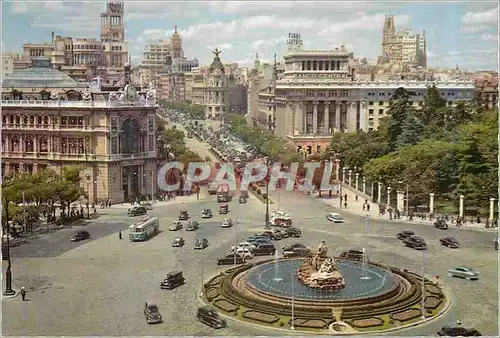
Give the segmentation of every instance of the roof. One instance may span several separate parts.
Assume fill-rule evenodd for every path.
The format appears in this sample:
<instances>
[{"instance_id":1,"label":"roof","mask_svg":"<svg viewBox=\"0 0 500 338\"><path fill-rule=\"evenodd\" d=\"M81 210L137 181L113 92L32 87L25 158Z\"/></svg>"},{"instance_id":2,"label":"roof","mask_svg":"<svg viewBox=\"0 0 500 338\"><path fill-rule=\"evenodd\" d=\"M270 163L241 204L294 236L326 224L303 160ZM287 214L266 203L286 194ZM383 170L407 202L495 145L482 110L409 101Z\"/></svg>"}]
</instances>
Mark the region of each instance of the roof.
<instances>
[{"instance_id":1,"label":"roof","mask_svg":"<svg viewBox=\"0 0 500 338\"><path fill-rule=\"evenodd\" d=\"M58 70L51 68L35 68L35 67L18 71L9 76L5 77L2 83L2 88L7 88L11 87L18 88L82 88L88 87L84 84L79 83L66 74Z\"/></svg>"}]
</instances>

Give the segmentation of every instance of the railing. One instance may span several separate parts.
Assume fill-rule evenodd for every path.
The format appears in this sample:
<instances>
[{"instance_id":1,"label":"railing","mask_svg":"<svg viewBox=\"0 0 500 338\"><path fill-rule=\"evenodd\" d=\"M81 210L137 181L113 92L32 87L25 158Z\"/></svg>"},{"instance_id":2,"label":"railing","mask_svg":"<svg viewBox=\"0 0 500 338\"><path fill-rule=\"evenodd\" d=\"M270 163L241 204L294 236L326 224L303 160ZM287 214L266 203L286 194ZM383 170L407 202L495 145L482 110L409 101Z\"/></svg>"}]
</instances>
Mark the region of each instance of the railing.
<instances>
[{"instance_id":1,"label":"railing","mask_svg":"<svg viewBox=\"0 0 500 338\"><path fill-rule=\"evenodd\" d=\"M134 154L125 154L111 155L107 156L105 155L83 154L69 154L50 152L32 152L10 151L2 151L2 158L4 161L10 159L29 159L38 160L42 159L51 160L58 161L56 160L69 161L79 161L83 162L92 161L111 161L131 159L138 159L147 157L152 158L156 157L156 153L154 152Z\"/></svg>"},{"instance_id":2,"label":"railing","mask_svg":"<svg viewBox=\"0 0 500 338\"><path fill-rule=\"evenodd\" d=\"M151 151L153 152L144 152L132 154L117 154L109 155L109 160L113 161L116 160L138 159L147 158L153 158L157 155L155 151Z\"/></svg>"},{"instance_id":3,"label":"railing","mask_svg":"<svg viewBox=\"0 0 500 338\"><path fill-rule=\"evenodd\" d=\"M48 124L46 125L41 125L19 124L12 124L8 123L2 125L2 129L7 130L29 130L52 131L68 131L72 132L79 131L87 131L91 132L94 131L105 132L109 131L109 128L105 126L93 126L87 125L86 127L82 126L60 126Z\"/></svg>"},{"instance_id":4,"label":"railing","mask_svg":"<svg viewBox=\"0 0 500 338\"><path fill-rule=\"evenodd\" d=\"M20 106L41 107L52 107L75 108L87 108L91 107L100 108L113 108L136 107L158 107L157 103L154 101L73 101L51 100L1 100L1 106L6 107L16 107Z\"/></svg>"}]
</instances>

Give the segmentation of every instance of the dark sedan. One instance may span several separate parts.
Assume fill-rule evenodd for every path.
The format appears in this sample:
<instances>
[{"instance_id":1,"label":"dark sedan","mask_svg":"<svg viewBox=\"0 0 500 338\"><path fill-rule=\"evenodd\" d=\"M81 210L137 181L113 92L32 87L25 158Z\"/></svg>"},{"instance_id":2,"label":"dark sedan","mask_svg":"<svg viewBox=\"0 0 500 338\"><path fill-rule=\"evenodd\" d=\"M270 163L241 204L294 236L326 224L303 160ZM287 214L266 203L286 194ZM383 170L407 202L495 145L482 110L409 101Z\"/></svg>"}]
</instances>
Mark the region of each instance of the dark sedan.
<instances>
[{"instance_id":1,"label":"dark sedan","mask_svg":"<svg viewBox=\"0 0 500 338\"><path fill-rule=\"evenodd\" d=\"M199 238L195 240L194 249L197 250L202 250L208 247L209 243L207 239L205 238Z\"/></svg>"},{"instance_id":2,"label":"dark sedan","mask_svg":"<svg viewBox=\"0 0 500 338\"><path fill-rule=\"evenodd\" d=\"M444 246L451 248L459 248L459 242L453 237L446 237L440 239L440 243Z\"/></svg>"},{"instance_id":3,"label":"dark sedan","mask_svg":"<svg viewBox=\"0 0 500 338\"><path fill-rule=\"evenodd\" d=\"M194 231L198 229L199 229L199 223L196 221L191 221L191 223L190 221L186 227L186 231Z\"/></svg>"},{"instance_id":4,"label":"dark sedan","mask_svg":"<svg viewBox=\"0 0 500 338\"><path fill-rule=\"evenodd\" d=\"M230 253L229 255L228 253L225 257L217 259L217 264L220 265L229 265L234 264L235 260L235 254L236 256L236 264L242 264L245 262L244 257L236 253Z\"/></svg>"},{"instance_id":5,"label":"dark sedan","mask_svg":"<svg viewBox=\"0 0 500 338\"><path fill-rule=\"evenodd\" d=\"M76 231L73 236L70 237L70 241L72 242L76 242L88 239L90 238L90 233L86 231Z\"/></svg>"},{"instance_id":6,"label":"dark sedan","mask_svg":"<svg viewBox=\"0 0 500 338\"><path fill-rule=\"evenodd\" d=\"M285 247L284 246L282 250L284 258L295 257L307 257L311 252L311 250L305 246L299 243L298 243Z\"/></svg>"},{"instance_id":7,"label":"dark sedan","mask_svg":"<svg viewBox=\"0 0 500 338\"><path fill-rule=\"evenodd\" d=\"M403 243L407 246L414 249L419 250L426 250L427 248L427 246L425 241L423 238L416 236L412 236L403 240Z\"/></svg>"},{"instance_id":8,"label":"dark sedan","mask_svg":"<svg viewBox=\"0 0 500 338\"><path fill-rule=\"evenodd\" d=\"M415 235L416 234L412 231L406 230L407 231L403 231L397 234L397 238L401 240L404 240L410 237Z\"/></svg>"},{"instance_id":9,"label":"dark sedan","mask_svg":"<svg viewBox=\"0 0 500 338\"><path fill-rule=\"evenodd\" d=\"M460 326L443 326L440 331L436 332L438 336L460 336L464 337L471 336L482 336L482 335L477 329L473 328L467 328Z\"/></svg>"}]
</instances>

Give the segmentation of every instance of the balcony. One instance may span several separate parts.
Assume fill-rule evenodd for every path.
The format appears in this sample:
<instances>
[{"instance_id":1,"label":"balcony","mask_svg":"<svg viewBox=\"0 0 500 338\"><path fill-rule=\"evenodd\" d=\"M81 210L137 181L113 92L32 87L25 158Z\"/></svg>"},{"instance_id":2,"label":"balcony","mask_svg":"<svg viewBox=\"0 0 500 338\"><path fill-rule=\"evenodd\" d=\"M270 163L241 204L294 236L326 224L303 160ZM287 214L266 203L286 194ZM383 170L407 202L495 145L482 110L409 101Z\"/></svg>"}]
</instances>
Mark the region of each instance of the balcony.
<instances>
[{"instance_id":1,"label":"balcony","mask_svg":"<svg viewBox=\"0 0 500 338\"><path fill-rule=\"evenodd\" d=\"M48 132L48 131L52 132L57 131L74 132L78 131L89 132L109 132L109 128L106 126L80 126L76 125L72 126L65 126L48 124L44 125L19 124L12 124L9 123L1 125L3 130L9 130L13 131L14 130L33 131Z\"/></svg>"},{"instance_id":2,"label":"balcony","mask_svg":"<svg viewBox=\"0 0 500 338\"><path fill-rule=\"evenodd\" d=\"M151 151L153 152L144 152L132 154L117 154L109 155L109 159L110 161L129 160L139 159L150 158L156 158L157 156L156 151Z\"/></svg>"},{"instance_id":3,"label":"balcony","mask_svg":"<svg viewBox=\"0 0 500 338\"><path fill-rule=\"evenodd\" d=\"M1 107L29 107L54 108L58 107L65 108L115 108L138 107L157 107L156 102L142 101L72 101L50 100L1 100Z\"/></svg>"}]
</instances>

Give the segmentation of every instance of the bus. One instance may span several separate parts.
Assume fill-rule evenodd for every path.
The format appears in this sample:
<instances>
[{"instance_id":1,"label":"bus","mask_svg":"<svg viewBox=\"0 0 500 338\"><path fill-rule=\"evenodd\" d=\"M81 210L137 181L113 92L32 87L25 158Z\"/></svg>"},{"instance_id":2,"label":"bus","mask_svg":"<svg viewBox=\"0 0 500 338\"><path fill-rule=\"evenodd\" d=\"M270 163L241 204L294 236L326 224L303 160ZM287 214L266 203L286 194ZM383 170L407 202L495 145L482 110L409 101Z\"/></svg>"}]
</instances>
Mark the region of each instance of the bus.
<instances>
[{"instance_id":1,"label":"bus","mask_svg":"<svg viewBox=\"0 0 500 338\"><path fill-rule=\"evenodd\" d=\"M132 241L143 241L148 239L159 232L159 219L156 217L148 217L137 223L136 223L129 227L129 239Z\"/></svg>"}]
</instances>

